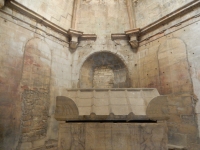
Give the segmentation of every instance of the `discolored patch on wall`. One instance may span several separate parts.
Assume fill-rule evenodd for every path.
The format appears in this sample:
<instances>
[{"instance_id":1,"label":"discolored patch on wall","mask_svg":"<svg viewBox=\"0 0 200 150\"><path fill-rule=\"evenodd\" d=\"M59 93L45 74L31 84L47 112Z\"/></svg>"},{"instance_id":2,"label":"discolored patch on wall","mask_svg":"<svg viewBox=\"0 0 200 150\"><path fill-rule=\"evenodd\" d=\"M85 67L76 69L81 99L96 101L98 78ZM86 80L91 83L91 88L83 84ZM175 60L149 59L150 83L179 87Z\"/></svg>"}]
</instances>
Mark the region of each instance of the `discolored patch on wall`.
<instances>
[{"instance_id":1,"label":"discolored patch on wall","mask_svg":"<svg viewBox=\"0 0 200 150\"><path fill-rule=\"evenodd\" d=\"M15 145L15 140L17 137L19 133L20 119L21 111L18 106L20 102L20 96L18 92L18 87L20 83L21 71L22 61L21 50L20 46L16 45L15 43L11 44L10 42L13 38L13 36L8 34L1 30L0 37L1 54L0 57L0 110L0 149L11 149L12 146Z\"/></svg>"},{"instance_id":2,"label":"discolored patch on wall","mask_svg":"<svg viewBox=\"0 0 200 150\"><path fill-rule=\"evenodd\" d=\"M28 41L25 47L22 76L21 82L20 86L22 95L22 110L21 129L21 133L18 148L22 149L25 148L34 148L31 142L37 141L41 141L39 146L45 145L44 140L46 136L47 130L48 115L50 94L49 95L50 86L51 64L51 52L47 44L42 40L38 38L35 38Z\"/></svg>"},{"instance_id":3,"label":"discolored patch on wall","mask_svg":"<svg viewBox=\"0 0 200 150\"><path fill-rule=\"evenodd\" d=\"M185 43L181 40L177 38L172 38L174 39L168 39L164 42L160 44L158 52L158 58L159 74L161 89L160 88L161 94L181 93L186 92L192 92L192 88L189 70L188 60L187 59L186 48Z\"/></svg>"}]
</instances>

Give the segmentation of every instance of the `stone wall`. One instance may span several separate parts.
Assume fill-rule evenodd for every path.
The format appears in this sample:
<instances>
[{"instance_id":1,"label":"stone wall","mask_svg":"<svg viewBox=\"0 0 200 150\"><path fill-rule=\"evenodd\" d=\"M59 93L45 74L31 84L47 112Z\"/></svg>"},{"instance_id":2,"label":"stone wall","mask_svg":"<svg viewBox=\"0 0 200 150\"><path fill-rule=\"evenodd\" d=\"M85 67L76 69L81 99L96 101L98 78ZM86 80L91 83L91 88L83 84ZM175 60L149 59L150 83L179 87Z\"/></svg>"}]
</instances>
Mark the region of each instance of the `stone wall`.
<instances>
[{"instance_id":1,"label":"stone wall","mask_svg":"<svg viewBox=\"0 0 200 150\"><path fill-rule=\"evenodd\" d=\"M132 149L143 150L147 149L162 150L167 150L167 140L166 127L164 123L158 124L146 124L140 125L142 124L114 123L88 123L86 124L82 123L76 124L78 123L60 123L59 138L59 150L69 150L73 149L84 150L96 149L107 150L113 150Z\"/></svg>"},{"instance_id":2,"label":"stone wall","mask_svg":"<svg viewBox=\"0 0 200 150\"><path fill-rule=\"evenodd\" d=\"M103 1L91 0L87 1L85 0L81 0L79 10L78 8L77 15L76 28L86 33L95 33L97 36L97 40L94 42L85 41L81 41L77 50L73 53L72 80L72 87L76 88L79 82L80 70L84 62L91 56L95 53L100 52L109 52L115 55L120 58L125 65L128 71L130 76L137 73L134 66L136 59L136 55L131 48L127 41L117 41L119 40L113 41L111 39L111 33L123 33L125 31L130 29L128 13L127 8L126 1L122 0L116 0L118 1L112 0ZM131 82L131 78L129 81Z\"/></svg>"},{"instance_id":3,"label":"stone wall","mask_svg":"<svg viewBox=\"0 0 200 150\"><path fill-rule=\"evenodd\" d=\"M168 14L177 9L194 0L152 0L137 0L137 2L134 2L135 12L136 22L136 26L140 28L144 27L153 22Z\"/></svg>"},{"instance_id":4,"label":"stone wall","mask_svg":"<svg viewBox=\"0 0 200 150\"><path fill-rule=\"evenodd\" d=\"M108 67L104 66L106 67L97 67L94 69L94 73L93 86L95 88L112 88L114 83L114 75L113 70Z\"/></svg>"},{"instance_id":5,"label":"stone wall","mask_svg":"<svg viewBox=\"0 0 200 150\"><path fill-rule=\"evenodd\" d=\"M196 100L200 98L199 91L200 87L199 74L199 47L200 28L199 9L188 12L166 24L140 37L140 46L137 53L133 51L127 41L120 40L112 41L110 35L112 33L122 33L130 28L125 0L113 1L82 0L77 15L76 28L86 33L97 33L97 39L95 42L87 41L81 41L79 46L74 53L70 53L68 49L68 39L64 36L21 14L9 8L5 7L0 11L0 45L1 49L0 64L0 149L15 149L19 141L22 142L23 136L23 127L33 123L34 119L39 118L40 122L43 116L37 117L34 110L40 104L44 105L44 123L38 122L42 127L38 133L32 131L32 128L28 128L28 134L34 134L34 136L25 134L24 139L29 140L32 148L44 147L45 143L49 144L53 141L54 145L58 137L58 124L54 118L55 104L56 96L69 96L65 88L75 88L79 87L79 80L81 68L86 60L95 53L100 52L109 52L119 57L126 67L130 80L130 87L139 88L145 88L150 87L157 88L162 95L167 95L169 105L168 110L170 117L168 124L169 131L168 134L170 144L185 146L189 149L200 149L199 144L199 131L197 127L200 123L199 107L200 103ZM154 1L150 1L140 0L136 7L136 18L138 27L142 27L165 15L171 11L191 1ZM65 6L63 1L54 1L46 7L47 1L34 2L30 1L17 1L26 6L33 7L31 9L37 12L53 22L67 29L70 25L66 18L66 15L70 16L71 9L65 13L65 7L72 5L72 1ZM33 111L32 116L33 121L29 122L24 114L31 111ZM43 96L31 98L32 94L35 95L43 93ZM36 142L36 138L41 137L43 140ZM62 13L66 14L63 21L61 15ZM39 53L33 46L39 47ZM63 7L62 8L54 7L55 5ZM59 21L53 20L54 16ZM26 105L30 100L31 105ZM27 51L27 46L31 47ZM29 136L34 138L28 139ZM170 7L175 3L174 7Z\"/></svg>"},{"instance_id":6,"label":"stone wall","mask_svg":"<svg viewBox=\"0 0 200 150\"><path fill-rule=\"evenodd\" d=\"M0 13L0 45L1 49L0 62L0 70L1 68L0 77L0 149L16 149L17 145L19 147L34 148L45 147L46 144L51 146L52 141L57 140L57 122L54 118L56 96L61 95L66 95L64 88L71 88L71 54L68 49L67 39L58 33L35 22L31 19L5 6ZM24 142L28 142L27 143L23 145Z\"/></svg>"},{"instance_id":7,"label":"stone wall","mask_svg":"<svg viewBox=\"0 0 200 150\"><path fill-rule=\"evenodd\" d=\"M73 7L74 0L41 0L37 1L27 0L15 0L19 3L23 5L33 11L39 14L48 20L51 21L57 25L65 29L69 29L71 26L72 17Z\"/></svg>"},{"instance_id":8,"label":"stone wall","mask_svg":"<svg viewBox=\"0 0 200 150\"><path fill-rule=\"evenodd\" d=\"M142 36L138 53L137 57L138 63L137 61L138 72L141 74L138 76L139 82L137 82L137 79L134 80L136 87L156 87L162 95L167 95L169 99L169 109L170 118L168 121L168 126L169 130L168 135L170 145L171 144L188 147L188 149L199 149L198 140L199 136L198 132L199 132L197 121L198 121L199 103L196 99L199 99L198 92L199 87L198 84L198 69L197 65L198 54L197 50L199 46L198 38L199 34L198 34L200 19L197 17L192 18L192 16L198 13L200 9L194 9L194 10L181 18L176 19L161 27L151 32L147 35ZM187 18L190 20L173 27L168 26L169 24L174 25L179 23L185 19L183 18ZM187 94L191 98L184 98Z\"/></svg>"}]
</instances>

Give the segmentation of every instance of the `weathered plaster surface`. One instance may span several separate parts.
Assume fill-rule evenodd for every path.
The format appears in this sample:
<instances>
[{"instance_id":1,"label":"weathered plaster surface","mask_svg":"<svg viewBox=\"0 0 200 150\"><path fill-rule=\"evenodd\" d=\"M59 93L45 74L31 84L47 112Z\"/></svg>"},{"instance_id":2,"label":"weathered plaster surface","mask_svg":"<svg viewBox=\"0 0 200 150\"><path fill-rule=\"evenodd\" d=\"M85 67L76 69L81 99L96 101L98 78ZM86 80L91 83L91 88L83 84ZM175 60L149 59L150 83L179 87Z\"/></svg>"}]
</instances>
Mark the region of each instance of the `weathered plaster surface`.
<instances>
[{"instance_id":1,"label":"weathered plaster surface","mask_svg":"<svg viewBox=\"0 0 200 150\"><path fill-rule=\"evenodd\" d=\"M28 122L25 123L21 122L24 110L24 104L30 99L24 99L22 93L26 90L32 91L37 89L41 90L37 93L48 93L49 98L44 99L49 102L48 117L47 121L48 126L45 129L45 137L42 141L36 142L32 138L31 148L42 147L53 144L55 147L58 139L58 123L54 118L56 96L69 96L66 88L77 88L79 84L80 70L85 61L93 54L99 52L109 52L122 60L127 68L130 79L130 87L139 88L157 88L161 94L167 96L169 105L166 111L170 117L167 123L168 127L168 138L170 144L187 147L192 150L200 150L198 129L200 117L199 91L200 87L199 44L200 24L198 16L191 18L199 13L199 9L195 9L161 27L154 30L140 37L141 40L138 52L132 50L128 42L121 40L111 41L110 33L122 33L130 28L126 5L125 1L120 0L114 1L81 0L80 7L77 13L78 17L76 23L77 29L87 33L97 33L97 41L81 41L79 46L74 53L70 53L68 46L67 38L51 30L29 18L7 7L2 10L15 17L0 12L0 45L1 49L0 62L0 149L15 149L17 146L22 134L20 129L22 125L27 126ZM64 1L39 1L35 2L24 0L19 2L44 16L53 22L67 29L70 27L69 22L65 20L68 12L70 15L72 2L68 3ZM161 17L171 11L189 2L188 0L182 1L153 1L149 1L141 0L136 7L138 18L137 27L142 27ZM34 52L27 56L26 47L31 39L38 39L33 42L30 50ZM187 20L185 23L179 24L181 20ZM62 23L62 16L64 12L64 21ZM69 12L64 10L69 7ZM45 69L39 69L43 65ZM23 22L15 18L20 18ZM38 48L42 53L38 53ZM58 21L52 18L57 18Z\"/></svg>"},{"instance_id":2,"label":"weathered plaster surface","mask_svg":"<svg viewBox=\"0 0 200 150\"><path fill-rule=\"evenodd\" d=\"M74 0L41 0L37 1L27 0L16 0L16 1L32 10L32 11L36 12L45 18L62 27L65 29L69 29L71 26L72 15L73 9L73 4Z\"/></svg>"},{"instance_id":3,"label":"weathered plaster surface","mask_svg":"<svg viewBox=\"0 0 200 150\"><path fill-rule=\"evenodd\" d=\"M30 143L26 145L30 148L45 146L45 143L50 144L49 139L57 139L57 123L53 116L55 108L55 98L59 95L64 95L62 89L71 87L71 63L70 53L66 44L59 41L57 39L47 35L43 32L38 30L33 32L31 27L23 23L3 14L0 15L4 18L0 18L1 25L0 36L1 53L0 58L0 66L1 70L0 77L0 101L1 105L0 107L1 113L0 122L0 130L1 136L0 145L0 149L15 149L22 138L23 132L25 137ZM28 113L29 108L32 109L32 116L30 113L34 123L34 118L39 121L35 125L35 129L38 130L37 136L43 135L43 139L37 138L33 136L31 136L33 127L31 127L25 131L22 127L32 123L27 121L31 119L23 114ZM40 112L37 107L41 107L45 110L44 113L46 117L43 118L45 122L39 122L42 116L37 117L37 113ZM26 95L30 98L24 98L25 91L33 91L31 95ZM44 133L38 131L44 127ZM45 93L48 93L48 98L44 98ZM13 13L17 18L20 14ZM25 16L21 15L20 17L25 19ZM28 96L35 96L33 99ZM44 96L36 96L40 94ZM34 103L30 102L34 99ZM26 122L21 122L22 119ZM13 11L8 9L7 11Z\"/></svg>"},{"instance_id":4,"label":"weathered plaster surface","mask_svg":"<svg viewBox=\"0 0 200 150\"><path fill-rule=\"evenodd\" d=\"M136 23L136 27L140 27L141 28L148 25L149 24L157 20L166 15L179 8L192 1L194 0L152 0L138 0L137 2L133 4L135 8Z\"/></svg>"}]
</instances>

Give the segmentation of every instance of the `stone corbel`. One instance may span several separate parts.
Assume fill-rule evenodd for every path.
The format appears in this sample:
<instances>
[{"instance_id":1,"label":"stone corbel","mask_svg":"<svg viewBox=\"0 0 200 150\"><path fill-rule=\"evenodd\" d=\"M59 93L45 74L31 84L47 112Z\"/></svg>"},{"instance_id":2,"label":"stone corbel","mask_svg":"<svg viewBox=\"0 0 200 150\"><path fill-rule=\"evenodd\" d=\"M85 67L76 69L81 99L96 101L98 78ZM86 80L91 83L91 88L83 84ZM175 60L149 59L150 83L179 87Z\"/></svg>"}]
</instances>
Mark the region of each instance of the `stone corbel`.
<instances>
[{"instance_id":1,"label":"stone corbel","mask_svg":"<svg viewBox=\"0 0 200 150\"><path fill-rule=\"evenodd\" d=\"M129 40L129 42L131 46L133 49L137 49L139 44L138 43L138 37L140 33L140 28L135 28L137 29L134 29L130 30L124 32L126 33L111 34L111 38L113 41L116 40Z\"/></svg>"},{"instance_id":2,"label":"stone corbel","mask_svg":"<svg viewBox=\"0 0 200 150\"><path fill-rule=\"evenodd\" d=\"M80 38L83 34L83 32L72 29L70 29L69 28L68 33L70 37L70 40L69 47L74 50L78 47L79 40L79 36Z\"/></svg>"},{"instance_id":3,"label":"stone corbel","mask_svg":"<svg viewBox=\"0 0 200 150\"><path fill-rule=\"evenodd\" d=\"M87 40L95 41L97 37L95 34L83 34L83 32L77 30L71 29L69 29L68 32L68 34L70 38L69 46L72 50L76 50L76 48L77 48L80 41Z\"/></svg>"},{"instance_id":4,"label":"stone corbel","mask_svg":"<svg viewBox=\"0 0 200 150\"><path fill-rule=\"evenodd\" d=\"M0 0L0 10L5 4L5 0Z\"/></svg>"},{"instance_id":5,"label":"stone corbel","mask_svg":"<svg viewBox=\"0 0 200 150\"><path fill-rule=\"evenodd\" d=\"M125 32L126 35L129 36L130 40L129 42L131 45L131 47L135 49L139 46L138 41L138 37L140 33L140 29L139 28L135 28L137 29L134 29L126 31Z\"/></svg>"}]
</instances>

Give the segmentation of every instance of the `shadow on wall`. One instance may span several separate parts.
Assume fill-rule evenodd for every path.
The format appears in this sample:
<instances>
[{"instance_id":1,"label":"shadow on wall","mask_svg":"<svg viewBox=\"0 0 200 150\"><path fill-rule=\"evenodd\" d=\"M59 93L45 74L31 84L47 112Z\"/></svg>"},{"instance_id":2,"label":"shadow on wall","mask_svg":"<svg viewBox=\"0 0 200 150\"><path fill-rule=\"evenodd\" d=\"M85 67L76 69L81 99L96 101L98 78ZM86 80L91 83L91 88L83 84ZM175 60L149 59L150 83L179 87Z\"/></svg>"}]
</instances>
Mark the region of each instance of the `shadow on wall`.
<instances>
[{"instance_id":1,"label":"shadow on wall","mask_svg":"<svg viewBox=\"0 0 200 150\"><path fill-rule=\"evenodd\" d=\"M127 68L121 59L117 56L111 53L107 52L99 52L92 55L84 62L80 71L79 86L79 88L129 88L130 86L130 80L128 76L128 70Z\"/></svg>"}]
</instances>

